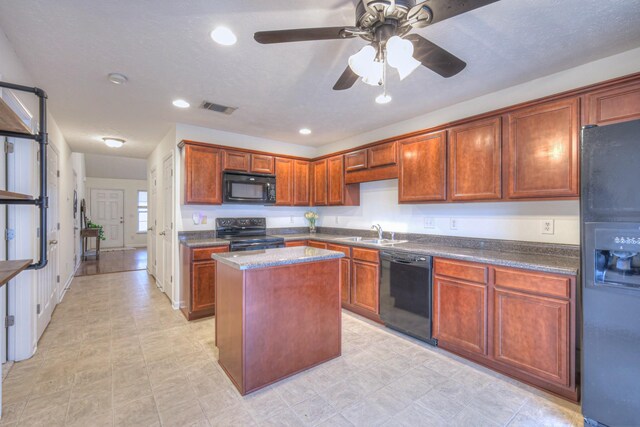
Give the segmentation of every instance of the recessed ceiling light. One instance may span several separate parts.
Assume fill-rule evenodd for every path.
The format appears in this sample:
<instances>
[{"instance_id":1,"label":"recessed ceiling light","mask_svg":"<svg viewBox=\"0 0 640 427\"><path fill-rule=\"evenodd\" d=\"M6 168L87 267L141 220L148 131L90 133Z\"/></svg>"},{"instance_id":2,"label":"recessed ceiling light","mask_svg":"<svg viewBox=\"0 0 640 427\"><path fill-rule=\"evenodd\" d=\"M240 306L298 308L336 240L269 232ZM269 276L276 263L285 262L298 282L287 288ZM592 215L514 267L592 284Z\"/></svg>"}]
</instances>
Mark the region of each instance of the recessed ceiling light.
<instances>
[{"instance_id":1,"label":"recessed ceiling light","mask_svg":"<svg viewBox=\"0 0 640 427\"><path fill-rule=\"evenodd\" d=\"M106 137L102 139L106 145L111 148L118 148L122 147L125 142L125 140L118 138L108 138Z\"/></svg>"},{"instance_id":2,"label":"recessed ceiling light","mask_svg":"<svg viewBox=\"0 0 640 427\"><path fill-rule=\"evenodd\" d=\"M380 94L380 95L376 97L375 101L379 104L385 104L389 103L392 99L391 96L390 96L386 94Z\"/></svg>"},{"instance_id":3,"label":"recessed ceiling light","mask_svg":"<svg viewBox=\"0 0 640 427\"><path fill-rule=\"evenodd\" d=\"M313 132L309 129L307 128L303 128L299 130L299 133L303 135L309 135Z\"/></svg>"},{"instance_id":4,"label":"recessed ceiling light","mask_svg":"<svg viewBox=\"0 0 640 427\"><path fill-rule=\"evenodd\" d=\"M117 85L121 85L126 83L128 82L128 78L124 75L119 73L111 73L109 74L108 75L108 80L112 83Z\"/></svg>"},{"instance_id":5,"label":"recessed ceiling light","mask_svg":"<svg viewBox=\"0 0 640 427\"><path fill-rule=\"evenodd\" d=\"M219 44L226 46L234 45L237 41L237 37L228 27L221 26L214 29L210 34L212 39Z\"/></svg>"},{"instance_id":6,"label":"recessed ceiling light","mask_svg":"<svg viewBox=\"0 0 640 427\"><path fill-rule=\"evenodd\" d=\"M181 99L177 99L172 102L175 107L182 108L189 108L190 106L190 104L186 101Z\"/></svg>"}]
</instances>

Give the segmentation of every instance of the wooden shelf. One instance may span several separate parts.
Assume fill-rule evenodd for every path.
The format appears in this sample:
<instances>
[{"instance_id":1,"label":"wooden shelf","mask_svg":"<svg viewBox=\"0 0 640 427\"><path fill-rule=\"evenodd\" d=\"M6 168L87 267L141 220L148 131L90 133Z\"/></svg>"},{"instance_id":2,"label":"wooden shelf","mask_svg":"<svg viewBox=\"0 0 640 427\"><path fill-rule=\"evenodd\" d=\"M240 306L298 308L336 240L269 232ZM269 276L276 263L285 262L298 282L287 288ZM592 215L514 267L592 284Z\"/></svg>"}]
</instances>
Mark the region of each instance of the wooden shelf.
<instances>
[{"instance_id":1,"label":"wooden shelf","mask_svg":"<svg viewBox=\"0 0 640 427\"><path fill-rule=\"evenodd\" d=\"M0 98L0 131L7 131L11 132L20 133L32 134L32 132L14 111Z\"/></svg>"},{"instance_id":2,"label":"wooden shelf","mask_svg":"<svg viewBox=\"0 0 640 427\"><path fill-rule=\"evenodd\" d=\"M31 259L27 260L22 260L0 261L0 286L4 285L18 274L27 268L33 261Z\"/></svg>"},{"instance_id":3,"label":"wooden shelf","mask_svg":"<svg viewBox=\"0 0 640 427\"><path fill-rule=\"evenodd\" d=\"M30 195L24 194L5 191L4 190L0 190L0 199L24 200L31 200L34 198Z\"/></svg>"}]
</instances>

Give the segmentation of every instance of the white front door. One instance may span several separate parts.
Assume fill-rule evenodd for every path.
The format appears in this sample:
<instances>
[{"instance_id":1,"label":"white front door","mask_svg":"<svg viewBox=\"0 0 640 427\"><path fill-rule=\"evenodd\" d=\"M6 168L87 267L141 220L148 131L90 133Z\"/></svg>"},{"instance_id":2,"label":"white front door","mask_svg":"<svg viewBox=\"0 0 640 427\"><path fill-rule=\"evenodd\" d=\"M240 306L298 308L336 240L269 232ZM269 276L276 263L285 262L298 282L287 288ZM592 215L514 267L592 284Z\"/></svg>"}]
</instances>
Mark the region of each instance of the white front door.
<instances>
[{"instance_id":1,"label":"white front door","mask_svg":"<svg viewBox=\"0 0 640 427\"><path fill-rule=\"evenodd\" d=\"M57 303L58 297L58 285L59 281L58 260L58 240L59 236L58 225L58 178L57 174L58 168L58 154L48 145L47 152L47 182L48 208L46 212L47 218L47 230L42 233L42 238L46 239L47 243L47 266L43 269L37 271L37 287L37 305L36 309L37 317L37 338L39 339L49 323L54 308Z\"/></svg>"},{"instance_id":2,"label":"white front door","mask_svg":"<svg viewBox=\"0 0 640 427\"><path fill-rule=\"evenodd\" d=\"M172 239L173 221L172 217L173 207L173 158L172 156L164 160L163 169L163 225L161 234L163 238L163 277L162 282L164 291L173 303L173 283L172 272L173 252Z\"/></svg>"},{"instance_id":3,"label":"white front door","mask_svg":"<svg viewBox=\"0 0 640 427\"><path fill-rule=\"evenodd\" d=\"M157 230L157 218L158 216L156 211L157 207L157 169L152 169L150 176L150 180L151 192L149 200L149 211L148 232L150 237L149 241L148 256L148 267L150 274L157 278L157 259L156 255L157 251L157 239L156 237L159 230Z\"/></svg>"},{"instance_id":4,"label":"white front door","mask_svg":"<svg viewBox=\"0 0 640 427\"><path fill-rule=\"evenodd\" d=\"M89 219L94 223L103 226L105 240L100 243L101 247L108 248L124 247L124 190L102 189L91 189L91 209Z\"/></svg>"}]
</instances>

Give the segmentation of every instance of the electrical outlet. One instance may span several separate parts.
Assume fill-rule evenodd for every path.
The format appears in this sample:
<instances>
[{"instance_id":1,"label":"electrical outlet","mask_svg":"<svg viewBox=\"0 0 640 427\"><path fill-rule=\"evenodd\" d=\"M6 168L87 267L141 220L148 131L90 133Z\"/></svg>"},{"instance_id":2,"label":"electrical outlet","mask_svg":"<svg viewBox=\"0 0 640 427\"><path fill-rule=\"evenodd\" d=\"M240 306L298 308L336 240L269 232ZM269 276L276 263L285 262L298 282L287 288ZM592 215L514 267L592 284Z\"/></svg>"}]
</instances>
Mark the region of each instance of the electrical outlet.
<instances>
[{"instance_id":1,"label":"electrical outlet","mask_svg":"<svg viewBox=\"0 0 640 427\"><path fill-rule=\"evenodd\" d=\"M339 223L339 217L337 216L335 216L335 224L338 225Z\"/></svg>"},{"instance_id":2,"label":"electrical outlet","mask_svg":"<svg viewBox=\"0 0 640 427\"><path fill-rule=\"evenodd\" d=\"M194 225L199 225L201 221L201 217L199 213L194 213L192 216L192 218Z\"/></svg>"},{"instance_id":3,"label":"electrical outlet","mask_svg":"<svg viewBox=\"0 0 640 427\"><path fill-rule=\"evenodd\" d=\"M458 222L456 218L450 218L450 229L453 230L457 230L458 228Z\"/></svg>"},{"instance_id":4,"label":"electrical outlet","mask_svg":"<svg viewBox=\"0 0 640 427\"><path fill-rule=\"evenodd\" d=\"M540 221L540 230L541 234L546 234L553 235L554 233L554 220L552 219L545 219Z\"/></svg>"},{"instance_id":5,"label":"electrical outlet","mask_svg":"<svg viewBox=\"0 0 640 427\"><path fill-rule=\"evenodd\" d=\"M435 228L435 219L431 217L425 217L424 220L424 228L431 229Z\"/></svg>"},{"instance_id":6,"label":"electrical outlet","mask_svg":"<svg viewBox=\"0 0 640 427\"><path fill-rule=\"evenodd\" d=\"M294 224L294 216L290 216L290 224Z\"/></svg>"}]
</instances>

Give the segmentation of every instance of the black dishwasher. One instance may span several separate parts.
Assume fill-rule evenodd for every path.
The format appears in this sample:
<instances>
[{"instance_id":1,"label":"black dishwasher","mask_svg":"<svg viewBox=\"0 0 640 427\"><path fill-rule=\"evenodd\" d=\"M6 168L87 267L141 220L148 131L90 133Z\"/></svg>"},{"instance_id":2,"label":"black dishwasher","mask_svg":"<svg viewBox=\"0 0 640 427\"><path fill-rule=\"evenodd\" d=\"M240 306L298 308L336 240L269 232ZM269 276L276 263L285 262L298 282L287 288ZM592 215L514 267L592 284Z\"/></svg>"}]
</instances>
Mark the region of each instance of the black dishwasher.
<instances>
[{"instance_id":1,"label":"black dishwasher","mask_svg":"<svg viewBox=\"0 0 640 427\"><path fill-rule=\"evenodd\" d=\"M432 263L431 257L419 254L389 251L381 251L380 292L380 317L386 326L433 345L437 345L437 341L432 338L431 330L432 320L432 281L431 277Z\"/></svg>"}]
</instances>

